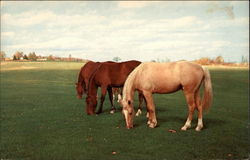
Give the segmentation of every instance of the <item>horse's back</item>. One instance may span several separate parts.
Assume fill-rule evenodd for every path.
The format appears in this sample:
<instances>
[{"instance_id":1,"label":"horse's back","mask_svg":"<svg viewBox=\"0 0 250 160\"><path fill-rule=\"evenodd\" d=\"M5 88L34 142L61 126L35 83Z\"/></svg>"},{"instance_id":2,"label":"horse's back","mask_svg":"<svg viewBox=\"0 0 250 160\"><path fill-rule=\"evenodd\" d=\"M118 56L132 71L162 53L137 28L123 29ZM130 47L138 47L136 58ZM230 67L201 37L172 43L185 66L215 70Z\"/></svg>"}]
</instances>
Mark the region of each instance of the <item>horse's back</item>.
<instances>
[{"instance_id":1,"label":"horse's back","mask_svg":"<svg viewBox=\"0 0 250 160\"><path fill-rule=\"evenodd\" d=\"M124 83L128 75L132 72L134 68L138 66L141 62L133 60L131 61L119 62L106 62L102 63L102 66L101 66L96 74L96 81L100 83L100 84L103 83L113 86L117 86L118 87L123 86Z\"/></svg>"},{"instance_id":2,"label":"horse's back","mask_svg":"<svg viewBox=\"0 0 250 160\"><path fill-rule=\"evenodd\" d=\"M194 64L190 62L183 61L179 61L177 62L163 63L147 62L143 63L139 66L138 67L136 75L136 79L138 87L140 87L160 93L165 93L174 92L178 90L182 87L191 83L194 83L191 81L196 81L197 77L199 82L202 79L203 75L203 71L201 66Z\"/></svg>"}]
</instances>

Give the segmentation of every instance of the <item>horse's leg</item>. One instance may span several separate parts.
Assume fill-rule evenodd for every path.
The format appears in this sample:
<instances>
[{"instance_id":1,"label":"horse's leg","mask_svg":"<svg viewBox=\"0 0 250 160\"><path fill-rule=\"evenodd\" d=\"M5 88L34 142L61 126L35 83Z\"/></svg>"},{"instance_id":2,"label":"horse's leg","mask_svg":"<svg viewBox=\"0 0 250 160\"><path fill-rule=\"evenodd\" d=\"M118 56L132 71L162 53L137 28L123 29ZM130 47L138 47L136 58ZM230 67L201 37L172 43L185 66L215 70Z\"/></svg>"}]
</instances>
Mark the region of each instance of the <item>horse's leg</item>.
<instances>
[{"instance_id":1,"label":"horse's leg","mask_svg":"<svg viewBox=\"0 0 250 160\"><path fill-rule=\"evenodd\" d=\"M185 124L181 129L181 130L185 130L184 131L191 127L191 122L193 118L193 114L195 109L195 100L194 93L189 93L184 91L184 92L188 106L189 111L187 120Z\"/></svg>"},{"instance_id":2,"label":"horse's leg","mask_svg":"<svg viewBox=\"0 0 250 160\"><path fill-rule=\"evenodd\" d=\"M143 92L144 95L147 102L147 106L148 114L149 115L148 118L148 122L147 122L150 128L155 128L157 124L155 109L155 106L153 100L152 93L150 92Z\"/></svg>"},{"instance_id":3,"label":"horse's leg","mask_svg":"<svg viewBox=\"0 0 250 160\"><path fill-rule=\"evenodd\" d=\"M101 100L98 112L96 113L98 114L102 113L103 101L104 103L106 93L107 91L107 86L101 86Z\"/></svg>"},{"instance_id":4,"label":"horse's leg","mask_svg":"<svg viewBox=\"0 0 250 160\"><path fill-rule=\"evenodd\" d=\"M118 95L117 102L120 102L121 98L122 100L122 96L123 86L122 88L118 88Z\"/></svg>"},{"instance_id":5,"label":"horse's leg","mask_svg":"<svg viewBox=\"0 0 250 160\"><path fill-rule=\"evenodd\" d=\"M112 91L112 87L108 87L108 89L109 99L111 104L111 108L110 112L111 114L115 113L115 109L116 110L114 106L114 105L113 101L114 103L114 95Z\"/></svg>"},{"instance_id":6,"label":"horse's leg","mask_svg":"<svg viewBox=\"0 0 250 160\"><path fill-rule=\"evenodd\" d=\"M203 127L202 114L203 110L200 97L199 92L199 90L198 90L195 96L196 101L196 105L198 109L198 122L197 126L195 130L198 131L200 131Z\"/></svg>"},{"instance_id":7,"label":"horse's leg","mask_svg":"<svg viewBox=\"0 0 250 160\"><path fill-rule=\"evenodd\" d=\"M136 116L138 116L142 114L142 107L143 99L144 99L143 95L141 91L138 91L138 95L139 103L138 110L136 114Z\"/></svg>"}]
</instances>

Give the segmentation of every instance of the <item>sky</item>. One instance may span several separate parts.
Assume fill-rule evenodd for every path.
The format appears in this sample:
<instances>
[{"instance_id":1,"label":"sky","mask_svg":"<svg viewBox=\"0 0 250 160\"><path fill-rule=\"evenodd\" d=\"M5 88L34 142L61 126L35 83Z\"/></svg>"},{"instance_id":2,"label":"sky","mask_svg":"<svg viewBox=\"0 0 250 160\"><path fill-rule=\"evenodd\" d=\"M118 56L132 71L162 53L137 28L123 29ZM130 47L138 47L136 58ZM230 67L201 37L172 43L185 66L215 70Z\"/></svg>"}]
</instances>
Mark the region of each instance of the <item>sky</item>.
<instances>
[{"instance_id":1,"label":"sky","mask_svg":"<svg viewBox=\"0 0 250 160\"><path fill-rule=\"evenodd\" d=\"M160 1L1 1L1 51L5 52L7 57L11 57L17 50L27 54L34 52L38 55L46 56L51 55L63 57L69 56L97 61L108 61L118 56L123 61L135 59L140 61L163 60L168 59L172 61L185 60L193 60L205 57L214 58L221 56L228 62L241 62L242 56L249 57L249 1Z\"/></svg>"}]
</instances>

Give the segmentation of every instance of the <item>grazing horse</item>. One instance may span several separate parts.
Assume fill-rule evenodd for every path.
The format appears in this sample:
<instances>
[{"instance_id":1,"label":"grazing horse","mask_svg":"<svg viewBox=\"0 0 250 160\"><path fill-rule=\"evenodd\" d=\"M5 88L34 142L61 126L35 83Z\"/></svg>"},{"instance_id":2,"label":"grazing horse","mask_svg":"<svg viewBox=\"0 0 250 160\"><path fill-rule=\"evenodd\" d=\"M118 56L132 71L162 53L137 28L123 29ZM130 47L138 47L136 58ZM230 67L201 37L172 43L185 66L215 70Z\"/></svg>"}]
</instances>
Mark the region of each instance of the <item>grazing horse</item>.
<instances>
[{"instance_id":1,"label":"grazing horse","mask_svg":"<svg viewBox=\"0 0 250 160\"><path fill-rule=\"evenodd\" d=\"M82 98L83 94L87 94L88 89L88 85L91 75L98 70L98 68L101 63L99 62L88 61L81 69L78 76L78 82L76 84L77 97L80 99ZM86 107L86 113L90 115L94 114L94 111L88 107ZM113 103L111 102L112 107L113 107ZM110 94L108 95L112 95L112 93L108 93ZM96 98L97 100L97 96L96 94ZM108 91L110 92L110 90Z\"/></svg>"},{"instance_id":2,"label":"grazing horse","mask_svg":"<svg viewBox=\"0 0 250 160\"><path fill-rule=\"evenodd\" d=\"M133 103L133 98L135 90L138 90L142 92L146 100L148 114L148 125L152 128L156 127L157 123L155 108L152 95L154 93L171 93L175 92L179 90L183 90L188 106L189 111L187 120L185 124L181 129L186 130L191 127L191 123L193 116L194 110L198 108L198 124L195 131L200 131L203 127L202 117L202 113L203 109L208 109L211 104L213 95L212 94L212 87L210 75L208 70L199 65L190 62L182 61L166 63L157 63L153 62L143 63L138 66L133 72L131 72L126 81L123 88L123 98L121 101L123 108L123 113L125 117L126 125L128 129L133 127L134 110ZM204 86L204 92L203 99L200 98L199 90L203 82Z\"/></svg>"},{"instance_id":3,"label":"grazing horse","mask_svg":"<svg viewBox=\"0 0 250 160\"><path fill-rule=\"evenodd\" d=\"M88 86L87 99L86 98L87 106L88 110L92 110L92 112L94 112L96 108L97 104L96 96L98 87L101 87L101 100L100 104L99 109L97 112L97 114L101 113L102 111L103 104L107 90L108 90L109 95L111 103L112 103L112 87L119 87L117 88L123 87L125 81L128 76L141 62L133 60L132 61L120 62L121 63L109 62L104 62L99 64L98 68L91 76L89 80ZM139 95L139 102L140 100L139 106L140 110L141 106L143 100L143 96L140 92ZM115 108L112 104L112 107L111 112L115 112Z\"/></svg>"}]
</instances>

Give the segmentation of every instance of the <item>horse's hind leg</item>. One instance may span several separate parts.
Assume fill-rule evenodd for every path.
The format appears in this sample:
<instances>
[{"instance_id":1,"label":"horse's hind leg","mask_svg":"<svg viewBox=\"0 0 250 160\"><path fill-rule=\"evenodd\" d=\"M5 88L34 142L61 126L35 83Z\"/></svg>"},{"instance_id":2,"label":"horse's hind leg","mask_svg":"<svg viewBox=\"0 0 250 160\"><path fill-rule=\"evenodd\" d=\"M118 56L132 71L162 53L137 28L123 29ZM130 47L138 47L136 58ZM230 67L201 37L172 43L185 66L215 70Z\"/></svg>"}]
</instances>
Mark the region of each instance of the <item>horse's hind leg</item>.
<instances>
[{"instance_id":1,"label":"horse's hind leg","mask_svg":"<svg viewBox=\"0 0 250 160\"><path fill-rule=\"evenodd\" d=\"M200 97L199 92L199 90L198 90L195 96L196 100L195 98L196 102L196 105L198 109L198 122L197 126L195 130L198 131L200 131L203 127L202 114L203 110Z\"/></svg>"},{"instance_id":2,"label":"horse's hind leg","mask_svg":"<svg viewBox=\"0 0 250 160\"><path fill-rule=\"evenodd\" d=\"M116 97L113 96L112 87L108 87L109 99L111 104L111 108L110 112L111 114L115 113L116 108L114 106L114 98Z\"/></svg>"},{"instance_id":3,"label":"horse's hind leg","mask_svg":"<svg viewBox=\"0 0 250 160\"><path fill-rule=\"evenodd\" d=\"M144 95L147 103L147 109L149 114L148 118L148 122L147 122L150 128L155 128L157 124L157 122L155 110L155 106L153 100L152 93L150 92L143 92Z\"/></svg>"},{"instance_id":4,"label":"horse's hind leg","mask_svg":"<svg viewBox=\"0 0 250 160\"><path fill-rule=\"evenodd\" d=\"M101 101L97 114L98 114L102 113L103 101L104 103L106 93L107 91L107 86L101 86Z\"/></svg>"},{"instance_id":5,"label":"horse's hind leg","mask_svg":"<svg viewBox=\"0 0 250 160\"><path fill-rule=\"evenodd\" d=\"M188 93L184 91L184 92L188 106L189 113L188 114L187 120L185 124L181 129L181 130L185 130L184 131L191 127L191 122L193 118L193 114L195 109L195 99L194 95L195 97L194 93Z\"/></svg>"}]
</instances>

